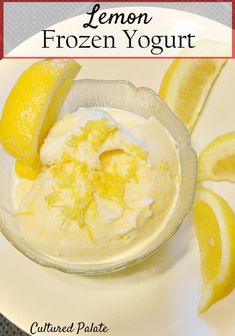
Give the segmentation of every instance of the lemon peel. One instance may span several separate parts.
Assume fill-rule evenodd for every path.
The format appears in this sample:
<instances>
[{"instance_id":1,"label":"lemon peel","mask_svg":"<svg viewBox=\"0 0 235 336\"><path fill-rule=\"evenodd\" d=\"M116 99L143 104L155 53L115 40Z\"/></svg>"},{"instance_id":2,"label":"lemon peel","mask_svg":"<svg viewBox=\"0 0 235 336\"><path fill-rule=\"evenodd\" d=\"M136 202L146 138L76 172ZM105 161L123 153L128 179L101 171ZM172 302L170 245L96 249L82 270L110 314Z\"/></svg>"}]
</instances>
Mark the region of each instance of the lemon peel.
<instances>
[{"instance_id":1,"label":"lemon peel","mask_svg":"<svg viewBox=\"0 0 235 336\"><path fill-rule=\"evenodd\" d=\"M19 161L17 160L15 164L15 171L17 175L21 178L32 180L35 180L41 171L42 169L42 165L40 161L38 160L33 167L28 166L23 164Z\"/></svg>"},{"instance_id":2,"label":"lemon peel","mask_svg":"<svg viewBox=\"0 0 235 336\"><path fill-rule=\"evenodd\" d=\"M18 80L12 90L5 104L0 124L0 140L5 150L19 161L25 166L33 168L39 160L39 149L48 131L56 120L61 107L69 91L73 81L80 69L80 65L73 60L63 60L47 59L35 63L25 70ZM30 179L31 173L28 175Z\"/></svg>"},{"instance_id":3,"label":"lemon peel","mask_svg":"<svg viewBox=\"0 0 235 336\"><path fill-rule=\"evenodd\" d=\"M202 187L198 187L194 207L194 219L196 234L199 246L201 259L202 287L202 291L199 310L200 313L204 313L212 304L223 298L231 292L235 284L235 214L225 200L214 192Z\"/></svg>"}]
</instances>

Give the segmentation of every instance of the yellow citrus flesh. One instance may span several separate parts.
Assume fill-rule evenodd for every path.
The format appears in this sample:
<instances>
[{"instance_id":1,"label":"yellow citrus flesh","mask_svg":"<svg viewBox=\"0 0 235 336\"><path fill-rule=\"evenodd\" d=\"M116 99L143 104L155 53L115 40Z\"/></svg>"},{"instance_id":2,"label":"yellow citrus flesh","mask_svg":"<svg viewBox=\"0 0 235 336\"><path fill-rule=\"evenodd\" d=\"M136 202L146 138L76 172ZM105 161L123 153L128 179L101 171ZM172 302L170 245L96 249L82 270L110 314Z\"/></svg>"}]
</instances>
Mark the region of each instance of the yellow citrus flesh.
<instances>
[{"instance_id":1,"label":"yellow citrus flesh","mask_svg":"<svg viewBox=\"0 0 235 336\"><path fill-rule=\"evenodd\" d=\"M198 164L198 176L199 180L212 180L217 181L228 180L235 183L235 132L231 132L222 135L214 139L202 152L199 157Z\"/></svg>"},{"instance_id":2,"label":"yellow citrus flesh","mask_svg":"<svg viewBox=\"0 0 235 336\"><path fill-rule=\"evenodd\" d=\"M215 193L203 187L198 187L194 210L194 218L196 234L199 246L201 259L202 287L202 292L199 310L201 314L206 311L212 304L223 298L233 290L235 283L235 215L234 213L226 201Z\"/></svg>"},{"instance_id":3,"label":"yellow citrus flesh","mask_svg":"<svg viewBox=\"0 0 235 336\"><path fill-rule=\"evenodd\" d=\"M39 156L39 149L44 139L52 125L56 120L60 109L68 93L73 81L80 69L79 64L72 60L63 60L47 59L36 63L29 67L20 77L13 88L4 106L2 118L0 122L0 140L6 151L27 167L33 168L38 164Z\"/></svg>"},{"instance_id":4,"label":"yellow citrus flesh","mask_svg":"<svg viewBox=\"0 0 235 336\"><path fill-rule=\"evenodd\" d=\"M168 105L176 115L183 122L190 132L191 132L196 122L206 100L214 82L226 61L225 59L177 59L172 62L163 79L160 88L159 95Z\"/></svg>"}]
</instances>

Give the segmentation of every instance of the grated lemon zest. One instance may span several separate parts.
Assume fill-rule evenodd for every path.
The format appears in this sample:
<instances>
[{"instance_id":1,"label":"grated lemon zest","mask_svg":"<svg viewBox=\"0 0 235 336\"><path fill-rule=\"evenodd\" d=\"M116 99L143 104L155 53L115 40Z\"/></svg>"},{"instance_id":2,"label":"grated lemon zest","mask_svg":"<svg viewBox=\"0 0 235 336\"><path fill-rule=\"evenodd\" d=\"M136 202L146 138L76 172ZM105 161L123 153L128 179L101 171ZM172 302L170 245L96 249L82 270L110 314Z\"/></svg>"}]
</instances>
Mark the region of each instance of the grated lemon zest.
<instances>
[{"instance_id":1,"label":"grated lemon zest","mask_svg":"<svg viewBox=\"0 0 235 336\"><path fill-rule=\"evenodd\" d=\"M62 156L62 161L49 168L54 179L54 184L52 192L45 196L45 200L49 207L56 207L60 208L64 223L72 221L76 223L81 229L85 228L90 239L94 240L91 228L87 224L92 223L97 216L99 216L95 198L96 195L115 203L125 208L127 207L125 203L125 185L132 179L138 184L138 163L142 161L146 162L148 155L135 145L131 144L127 146L127 150L119 149L112 150L102 153L99 158L100 164L100 168L92 168L88 167L87 163L79 161L66 152ZM76 150L82 141L89 141L95 150L98 150L103 143L118 130L117 126L110 124L106 118L99 119L101 120L90 121L83 127L80 134L71 136L67 139L66 144ZM70 192L69 204L65 203L62 196L64 192Z\"/></svg>"},{"instance_id":2,"label":"grated lemon zest","mask_svg":"<svg viewBox=\"0 0 235 336\"><path fill-rule=\"evenodd\" d=\"M14 214L13 217L14 217L29 216L33 214L33 211L26 211L22 212L19 212Z\"/></svg>"},{"instance_id":3,"label":"grated lemon zest","mask_svg":"<svg viewBox=\"0 0 235 336\"><path fill-rule=\"evenodd\" d=\"M85 141L89 141L94 149L96 150L100 148L107 138L113 135L118 129L117 125L113 125L108 122L107 118L100 118L102 119L88 121L85 126L81 128L81 133L77 135L73 135L68 138L66 142L67 145L75 150L77 150L79 146L80 143Z\"/></svg>"}]
</instances>

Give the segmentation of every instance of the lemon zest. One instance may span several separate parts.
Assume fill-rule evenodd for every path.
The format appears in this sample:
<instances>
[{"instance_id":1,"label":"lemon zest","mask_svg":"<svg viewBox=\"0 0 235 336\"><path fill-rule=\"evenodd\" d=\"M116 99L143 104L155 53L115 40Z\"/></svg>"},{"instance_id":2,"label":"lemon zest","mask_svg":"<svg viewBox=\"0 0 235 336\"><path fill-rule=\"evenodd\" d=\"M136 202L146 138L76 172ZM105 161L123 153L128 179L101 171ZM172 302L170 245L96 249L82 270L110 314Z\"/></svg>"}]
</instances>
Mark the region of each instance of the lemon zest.
<instances>
[{"instance_id":1,"label":"lemon zest","mask_svg":"<svg viewBox=\"0 0 235 336\"><path fill-rule=\"evenodd\" d=\"M68 138L66 142L67 145L75 150L77 150L79 146L80 143L85 141L89 141L94 149L96 150L100 148L101 146L109 136L113 135L118 129L119 128L115 125L109 124L107 118L100 118L102 119L88 121L85 126L81 128L81 133L77 135L73 135Z\"/></svg>"},{"instance_id":2,"label":"lemon zest","mask_svg":"<svg viewBox=\"0 0 235 336\"><path fill-rule=\"evenodd\" d=\"M13 214L13 217L15 217L28 216L33 215L33 211L23 211L25 212L20 212Z\"/></svg>"},{"instance_id":3,"label":"lemon zest","mask_svg":"<svg viewBox=\"0 0 235 336\"><path fill-rule=\"evenodd\" d=\"M54 180L53 191L44 197L49 207L58 207L63 217L63 223L74 222L82 229L85 228L91 240L94 240L93 234L90 225L99 214L97 208L95 196L97 195L101 198L106 199L124 208L128 208L125 201L125 186L132 179L138 184L138 164L142 162L146 163L147 155L139 148L133 144L128 144L125 149L115 149L101 153L99 157L100 166L95 168L88 167L87 162L82 162L75 158L70 153L64 152L61 158L61 161L49 168ZM81 128L81 133L71 136L66 140L66 144L74 150L77 150L81 142L88 141L97 152L104 142L118 130L117 126L110 124L106 118L101 119L87 122L85 126ZM67 192L70 196L68 205L66 199Z\"/></svg>"}]
</instances>

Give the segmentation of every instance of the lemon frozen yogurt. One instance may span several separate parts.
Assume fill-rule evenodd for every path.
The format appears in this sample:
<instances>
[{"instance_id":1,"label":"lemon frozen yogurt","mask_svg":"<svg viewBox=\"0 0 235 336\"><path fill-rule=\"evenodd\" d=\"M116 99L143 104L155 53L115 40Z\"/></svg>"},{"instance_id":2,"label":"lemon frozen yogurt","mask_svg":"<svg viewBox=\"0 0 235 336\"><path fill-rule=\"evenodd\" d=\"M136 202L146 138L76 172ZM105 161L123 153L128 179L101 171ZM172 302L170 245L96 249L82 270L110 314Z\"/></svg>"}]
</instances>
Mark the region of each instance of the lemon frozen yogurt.
<instances>
[{"instance_id":1,"label":"lemon frozen yogurt","mask_svg":"<svg viewBox=\"0 0 235 336\"><path fill-rule=\"evenodd\" d=\"M138 247L145 237L151 237L152 233L164 229L164 223L170 214L176 199L180 173L176 146L168 132L158 121L154 116L147 119L130 112L115 109L99 108L80 108L78 111L64 115L52 128L45 140L40 151L40 159L44 168L35 181L28 181L17 178L15 193L15 201L22 235L32 245L44 253L56 256L62 256L72 259L81 258L83 262L113 257L118 252L123 253L131 248Z\"/></svg>"}]
</instances>

